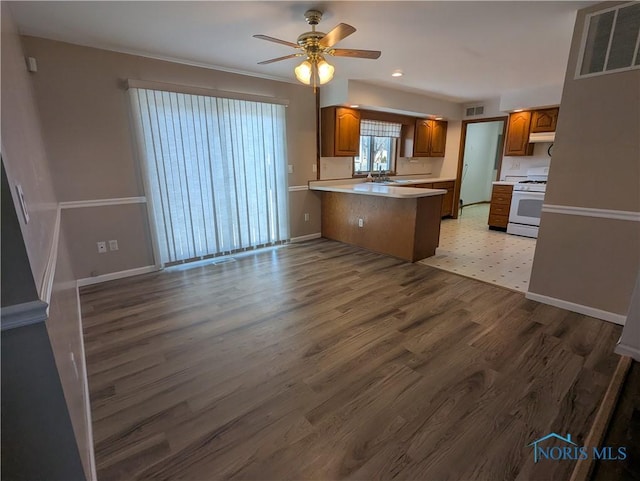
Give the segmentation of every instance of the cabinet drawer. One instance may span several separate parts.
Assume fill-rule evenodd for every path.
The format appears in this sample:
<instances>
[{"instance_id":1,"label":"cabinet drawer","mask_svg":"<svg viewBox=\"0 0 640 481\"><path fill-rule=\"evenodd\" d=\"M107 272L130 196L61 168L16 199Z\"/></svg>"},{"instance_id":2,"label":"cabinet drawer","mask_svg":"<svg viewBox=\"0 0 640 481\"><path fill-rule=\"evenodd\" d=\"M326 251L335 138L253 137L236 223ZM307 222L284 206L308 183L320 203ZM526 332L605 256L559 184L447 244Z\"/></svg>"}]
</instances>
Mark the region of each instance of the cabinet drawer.
<instances>
[{"instance_id":1,"label":"cabinet drawer","mask_svg":"<svg viewBox=\"0 0 640 481\"><path fill-rule=\"evenodd\" d=\"M492 196L491 201L491 205L498 204L505 205L509 206L511 202L512 197L511 193L507 194L501 193L494 193Z\"/></svg>"},{"instance_id":2,"label":"cabinet drawer","mask_svg":"<svg viewBox=\"0 0 640 481\"><path fill-rule=\"evenodd\" d=\"M493 185L493 191L492 189L493 194L498 193L506 193L511 194L513 190L513 186L511 185Z\"/></svg>"},{"instance_id":3,"label":"cabinet drawer","mask_svg":"<svg viewBox=\"0 0 640 481\"><path fill-rule=\"evenodd\" d=\"M488 225L494 227L506 228L508 224L508 216L502 215L494 215L490 214L489 216Z\"/></svg>"},{"instance_id":4,"label":"cabinet drawer","mask_svg":"<svg viewBox=\"0 0 640 481\"><path fill-rule=\"evenodd\" d=\"M453 189L455 185L455 181L445 181L441 182L437 182L433 183L433 188L438 189Z\"/></svg>"},{"instance_id":5,"label":"cabinet drawer","mask_svg":"<svg viewBox=\"0 0 640 481\"><path fill-rule=\"evenodd\" d=\"M490 215L497 215L506 216L508 217L510 209L510 206L507 204L493 204L492 202L490 209Z\"/></svg>"}]
</instances>

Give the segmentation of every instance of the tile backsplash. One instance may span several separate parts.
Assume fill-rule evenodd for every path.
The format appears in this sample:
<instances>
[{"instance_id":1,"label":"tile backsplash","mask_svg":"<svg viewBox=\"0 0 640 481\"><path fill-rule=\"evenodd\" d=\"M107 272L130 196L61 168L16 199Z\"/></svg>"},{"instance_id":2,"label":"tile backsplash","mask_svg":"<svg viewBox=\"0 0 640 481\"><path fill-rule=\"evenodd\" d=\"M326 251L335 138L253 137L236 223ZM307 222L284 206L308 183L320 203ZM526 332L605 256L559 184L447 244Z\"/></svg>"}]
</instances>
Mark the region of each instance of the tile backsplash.
<instances>
[{"instance_id":1,"label":"tile backsplash","mask_svg":"<svg viewBox=\"0 0 640 481\"><path fill-rule=\"evenodd\" d=\"M502 162L502 168L500 174L500 180L513 180L506 178L522 177L526 177L528 169L535 167L549 167L551 159L547 152L550 145L550 143L536 143L534 146L534 151L532 156L504 156Z\"/></svg>"}]
</instances>

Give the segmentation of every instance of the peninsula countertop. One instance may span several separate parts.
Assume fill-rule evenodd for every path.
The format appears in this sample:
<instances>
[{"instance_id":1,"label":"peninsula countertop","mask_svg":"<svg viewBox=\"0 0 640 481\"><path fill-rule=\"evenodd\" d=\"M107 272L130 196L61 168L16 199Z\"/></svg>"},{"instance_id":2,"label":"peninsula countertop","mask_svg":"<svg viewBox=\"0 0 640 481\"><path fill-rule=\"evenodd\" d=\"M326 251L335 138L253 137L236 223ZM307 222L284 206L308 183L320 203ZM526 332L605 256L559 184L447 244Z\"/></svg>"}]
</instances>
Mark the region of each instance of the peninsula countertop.
<instances>
[{"instance_id":1,"label":"peninsula countertop","mask_svg":"<svg viewBox=\"0 0 640 481\"><path fill-rule=\"evenodd\" d=\"M394 178L395 182L387 183L379 183L367 182L366 179L343 179L332 181L309 181L309 189L322 191L347 193L398 198L415 198L446 194L446 189L415 188L409 186L420 184L450 181L456 180L452 178L440 178L427 177L423 178Z\"/></svg>"}]
</instances>

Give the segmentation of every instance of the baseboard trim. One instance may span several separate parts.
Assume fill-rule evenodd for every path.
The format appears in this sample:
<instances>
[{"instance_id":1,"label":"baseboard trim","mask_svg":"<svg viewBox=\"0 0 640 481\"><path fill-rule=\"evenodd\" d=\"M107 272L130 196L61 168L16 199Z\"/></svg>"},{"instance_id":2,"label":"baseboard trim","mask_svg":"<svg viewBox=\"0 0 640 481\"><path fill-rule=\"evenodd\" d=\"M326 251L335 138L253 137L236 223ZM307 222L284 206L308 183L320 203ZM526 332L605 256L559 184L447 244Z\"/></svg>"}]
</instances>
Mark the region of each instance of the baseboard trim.
<instances>
[{"instance_id":1,"label":"baseboard trim","mask_svg":"<svg viewBox=\"0 0 640 481\"><path fill-rule=\"evenodd\" d=\"M56 210L56 217L55 221L52 241L47 262L40 287L39 296L42 300L48 304L50 304L56 268L60 232L61 212L59 205Z\"/></svg>"},{"instance_id":2,"label":"baseboard trim","mask_svg":"<svg viewBox=\"0 0 640 481\"><path fill-rule=\"evenodd\" d=\"M605 209L604 209L569 206L548 204L544 204L542 208L542 212L571 215L578 216L582 216L602 218L627 221L640 222L640 212Z\"/></svg>"},{"instance_id":3,"label":"baseboard trim","mask_svg":"<svg viewBox=\"0 0 640 481\"><path fill-rule=\"evenodd\" d=\"M88 477L90 481L97 481L97 473L94 446L94 439L92 423L92 419L89 390L88 385L88 373L86 365L86 354L84 341L82 315L80 300L79 286L76 283L76 296L78 324L80 332L80 337L82 341L80 345L81 371L84 387L83 391L85 418L87 428L86 432L88 448L89 464L90 473L85 473Z\"/></svg>"},{"instance_id":4,"label":"baseboard trim","mask_svg":"<svg viewBox=\"0 0 640 481\"><path fill-rule=\"evenodd\" d=\"M61 209L94 207L107 206L145 203L147 202L146 197L128 197L126 198L114 198L100 199L88 200L74 201L60 202L59 205Z\"/></svg>"},{"instance_id":5,"label":"baseboard trim","mask_svg":"<svg viewBox=\"0 0 640 481\"><path fill-rule=\"evenodd\" d=\"M640 349L627 345L628 344L618 343L614 350L615 353L620 355L630 357L639 362L640 362Z\"/></svg>"},{"instance_id":6,"label":"baseboard trim","mask_svg":"<svg viewBox=\"0 0 640 481\"><path fill-rule=\"evenodd\" d=\"M152 265L148 266L110 273L88 278L77 279L77 286L82 287L109 281L144 274L160 270L158 266Z\"/></svg>"},{"instance_id":7,"label":"baseboard trim","mask_svg":"<svg viewBox=\"0 0 640 481\"><path fill-rule=\"evenodd\" d=\"M312 233L314 234L310 234L291 238L289 243L296 243L321 238L321 233Z\"/></svg>"},{"instance_id":8,"label":"baseboard trim","mask_svg":"<svg viewBox=\"0 0 640 481\"><path fill-rule=\"evenodd\" d=\"M310 190L309 189L307 185L300 185L298 186L289 186L288 189L289 192L302 191Z\"/></svg>"},{"instance_id":9,"label":"baseboard trim","mask_svg":"<svg viewBox=\"0 0 640 481\"><path fill-rule=\"evenodd\" d=\"M530 291L525 294L525 298L532 300L557 307L607 321L620 325L624 325L626 321L626 316L610 312L560 299L538 294Z\"/></svg>"},{"instance_id":10,"label":"baseboard trim","mask_svg":"<svg viewBox=\"0 0 640 481\"><path fill-rule=\"evenodd\" d=\"M2 331L13 329L30 325L45 321L47 317L48 304L40 299L28 302L2 308L0 311L0 327Z\"/></svg>"}]
</instances>

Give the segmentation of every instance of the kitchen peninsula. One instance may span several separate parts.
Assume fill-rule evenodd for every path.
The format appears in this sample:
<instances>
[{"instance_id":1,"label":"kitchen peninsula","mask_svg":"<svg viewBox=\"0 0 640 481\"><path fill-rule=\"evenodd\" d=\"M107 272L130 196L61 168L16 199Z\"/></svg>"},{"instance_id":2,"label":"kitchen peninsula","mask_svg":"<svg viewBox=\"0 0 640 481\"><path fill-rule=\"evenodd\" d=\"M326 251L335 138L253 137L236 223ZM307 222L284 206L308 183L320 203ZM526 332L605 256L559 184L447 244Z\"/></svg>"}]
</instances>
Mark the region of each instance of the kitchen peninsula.
<instances>
[{"instance_id":1,"label":"kitchen peninsula","mask_svg":"<svg viewBox=\"0 0 640 481\"><path fill-rule=\"evenodd\" d=\"M434 255L439 239L443 196L448 192L443 189L436 189L411 187L409 182L403 184L399 181L381 184L369 182L347 182L343 181L329 182L318 181L309 183L309 189L321 191L321 231L323 237L353 245L413 262Z\"/></svg>"}]
</instances>

